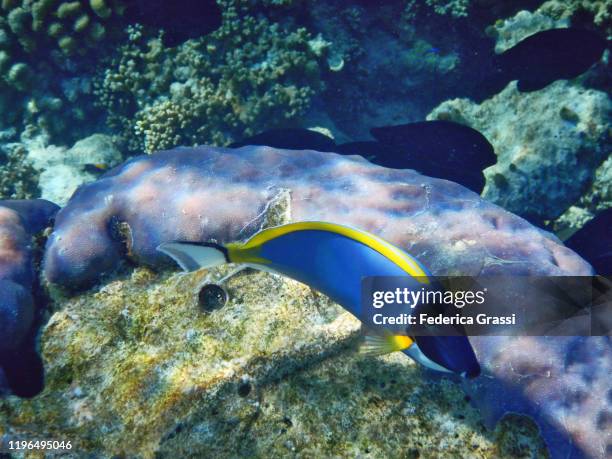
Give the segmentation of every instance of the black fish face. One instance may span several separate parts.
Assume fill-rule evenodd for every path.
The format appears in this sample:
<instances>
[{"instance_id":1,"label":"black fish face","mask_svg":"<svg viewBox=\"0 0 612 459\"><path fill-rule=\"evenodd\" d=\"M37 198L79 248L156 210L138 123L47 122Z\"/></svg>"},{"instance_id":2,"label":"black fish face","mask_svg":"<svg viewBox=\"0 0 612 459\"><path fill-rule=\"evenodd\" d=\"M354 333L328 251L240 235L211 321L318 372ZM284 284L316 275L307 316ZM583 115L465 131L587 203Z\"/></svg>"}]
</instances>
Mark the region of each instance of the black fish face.
<instances>
[{"instance_id":1,"label":"black fish face","mask_svg":"<svg viewBox=\"0 0 612 459\"><path fill-rule=\"evenodd\" d=\"M493 148L489 141L478 131L468 126L446 120L435 120L411 123L400 125L373 128L369 131L381 143L401 148L416 161L432 161L444 167L465 166L481 170L496 163L496 156Z\"/></svg>"}]
</instances>

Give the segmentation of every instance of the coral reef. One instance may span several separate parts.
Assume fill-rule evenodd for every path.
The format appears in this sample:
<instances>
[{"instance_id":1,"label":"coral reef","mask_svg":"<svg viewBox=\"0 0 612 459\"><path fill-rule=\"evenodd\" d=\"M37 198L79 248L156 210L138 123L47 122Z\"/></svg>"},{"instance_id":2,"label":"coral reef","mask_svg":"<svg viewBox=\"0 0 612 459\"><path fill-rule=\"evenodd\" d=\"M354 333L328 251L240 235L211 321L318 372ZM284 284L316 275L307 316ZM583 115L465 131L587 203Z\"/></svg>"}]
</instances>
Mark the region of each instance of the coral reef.
<instances>
[{"instance_id":1,"label":"coral reef","mask_svg":"<svg viewBox=\"0 0 612 459\"><path fill-rule=\"evenodd\" d=\"M102 134L94 134L78 141L70 148L49 144L50 139L49 135L34 132L33 136L23 134L20 142L11 142L0 145L0 153L5 157L5 164L0 167L0 197L18 199L40 197L61 205L65 204L76 188L84 183L93 181L104 172L122 161L122 155L116 148L110 136Z\"/></svg>"},{"instance_id":2,"label":"coral reef","mask_svg":"<svg viewBox=\"0 0 612 459\"><path fill-rule=\"evenodd\" d=\"M586 24L590 25L593 24L608 37L612 32L612 5L607 0L550 0L545 2L539 7L537 11L556 20L569 20L572 25L578 26Z\"/></svg>"},{"instance_id":3,"label":"coral reef","mask_svg":"<svg viewBox=\"0 0 612 459\"><path fill-rule=\"evenodd\" d=\"M416 2L388 2L381 8L379 4L368 2L315 2L308 10L308 29L319 34L326 43L326 54L329 71L325 77L326 90L321 102L337 127L347 136L354 139L366 138L369 127L423 119L427 112L423 107L431 107L450 96L449 90L456 81L456 74L461 63L456 44L466 39L464 33L449 27L443 38L432 30L437 30L451 19L435 15L433 19L426 15L432 11L427 5Z\"/></svg>"},{"instance_id":4,"label":"coral reef","mask_svg":"<svg viewBox=\"0 0 612 459\"><path fill-rule=\"evenodd\" d=\"M77 0L73 1L51 0L0 1L0 127L11 126L21 131L28 126L47 131L57 139L69 142L82 134L81 129L86 130L88 124L83 120L96 124L98 116L88 93L88 70L91 71L91 61L105 55L113 42L109 35L118 36L121 25L117 20L123 8L120 0ZM117 32L110 35L107 29Z\"/></svg>"},{"instance_id":5,"label":"coral reef","mask_svg":"<svg viewBox=\"0 0 612 459\"><path fill-rule=\"evenodd\" d=\"M225 285L232 297L226 306L207 314L198 307L196 295L199 286L227 275L227 270L201 271L195 273L159 276L139 267L130 277L110 283L100 289L63 301L42 334L41 345L47 371L47 387L38 398L22 402L12 398L0 400L0 436L29 439L33 434L70 440L77 455L144 457L204 456L209 457L279 457L288 455L325 457L392 456L401 450L411 457L529 457L544 448L535 428L517 417L502 423L495 433L484 431L478 414L467 402L459 386L447 380L427 380L421 369L403 355L366 359L355 352L360 323L329 300L297 282L265 273L235 275Z\"/></svg>"},{"instance_id":6,"label":"coral reef","mask_svg":"<svg viewBox=\"0 0 612 459\"><path fill-rule=\"evenodd\" d=\"M493 145L498 156L497 164L485 170L487 182L482 196L511 211L538 222L556 218L572 205L589 187L596 171L608 153L610 107L610 100L607 94L599 91L587 89L567 81L558 81L541 90L531 93L519 93L515 83L510 83L502 92L480 104L475 103L467 99L456 99L445 102L432 111L427 119L441 119L454 121L468 125L482 132Z\"/></svg>"},{"instance_id":7,"label":"coral reef","mask_svg":"<svg viewBox=\"0 0 612 459\"><path fill-rule=\"evenodd\" d=\"M455 183L423 176L411 170L393 170L374 165L362 158L310 151L279 150L267 147L244 147L237 149L199 147L178 149L135 158L110 172L97 181L81 187L57 216L55 229L47 244L44 271L48 281L73 288L90 285L117 268L124 259L151 266L164 266L169 260L155 248L162 242L174 240L203 241L212 239L223 242L245 239L260 228L266 209L288 190L292 218L297 221L310 220L330 221L362 228L406 249L438 275L460 272L464 275L509 272L555 275L567 273L591 273L588 264L560 244L555 237L536 228Z\"/></svg>"},{"instance_id":8,"label":"coral reef","mask_svg":"<svg viewBox=\"0 0 612 459\"><path fill-rule=\"evenodd\" d=\"M149 39L140 26L129 27L129 42L120 47L118 55L97 79L96 92L98 103L109 112L108 122L111 127L122 132L130 150L150 152L179 145L191 145L202 143L222 145L267 128L290 123L306 111L313 96L321 87L317 52L322 53L318 47L310 45L311 38L304 28L291 29L250 12L248 2L226 0L219 2L223 11L222 28L199 40L191 40L176 48L163 48L160 38Z\"/></svg>"},{"instance_id":9,"label":"coral reef","mask_svg":"<svg viewBox=\"0 0 612 459\"><path fill-rule=\"evenodd\" d=\"M491 49L483 30L500 10L506 11L488 31L500 52L533 32L554 27L582 26L611 36L609 0L548 0L532 12L515 10L536 3L487 0L440 0L384 2L303 2L292 0L219 0L224 22L216 32L171 48L163 45L164 32L132 24L123 35L125 0L0 0L0 130L0 168L0 198L27 198L41 195L63 206L44 253L42 276L48 290L43 296L37 276L45 230L59 208L48 201L0 201L0 395L10 381L7 353L40 343L46 371L46 389L34 399L0 398L0 439L70 439L74 454L96 457L262 456L470 457L603 456L609 452L611 345L609 338L470 337L484 374L470 383L432 374L400 354L371 359L355 353L361 324L326 297L290 279L245 270L222 281L231 298L225 306L208 312L197 303L201 285L226 278L233 266L179 275L162 271L174 263L155 249L162 240L225 241L245 240L263 227L297 220L329 220L366 229L408 250L436 274L590 275L590 266L555 237L507 211L540 223L552 220L555 230L571 232L612 204L609 134L610 102L607 92L606 59L585 77L556 83L533 93L519 93L513 83L481 104L465 99L448 100L431 112L429 118L454 120L482 131L495 147L499 162L487 170L484 195L506 211L458 185L407 170L382 169L358 157L247 146L236 150L212 147L183 148L137 157L99 176L123 160L117 145L132 153L206 143L221 146L269 128L311 124L344 140L365 138L370 127L422 119L435 105L459 93L476 97ZM98 134L73 142L100 130L103 115L116 138ZM49 317L39 337L36 330Z\"/></svg>"},{"instance_id":10,"label":"coral reef","mask_svg":"<svg viewBox=\"0 0 612 459\"><path fill-rule=\"evenodd\" d=\"M225 284L232 298L229 305L211 312L201 311L197 299L201 284L225 277L230 268L170 276L138 268L127 279L116 280L94 291L66 299L62 290L51 289L57 311L44 329L41 348L48 369L45 392L31 402L2 401L4 436L27 436L32 427L50 437L69 432L79 450L108 455L119 454L148 456L177 447L178 442L203 453L219 452L219 443L207 441L213 435L235 435L235 429L256 434L262 445L269 441L278 425L260 422L289 416L296 421L295 437L288 436L289 450L309 446L321 452L348 447L334 432L344 432L352 421L340 414L321 424L310 424L300 419L327 419L329 407L285 409L282 400L303 398L293 381L269 386L297 370L333 355L321 368L290 376L297 380L332 367L350 373L356 364L366 379L390 371L339 352L357 340L359 322L302 284L267 274L235 275ZM155 247L162 241L178 239L228 241L246 238L259 228L295 220L317 219L355 225L373 232L407 249L437 274L590 274L590 267L551 236L454 183L422 176L413 171L384 169L359 158L311 151L286 151L263 147L244 147L236 150L204 147L185 148L134 158L97 181L81 187L57 216L55 228L47 244L44 270L48 280L66 287L84 286L115 268L123 257L139 264L165 265ZM495 421L509 409L534 416L553 454L576 445L588 451L597 445L583 443L597 434L597 408L583 397L571 402L571 424L558 423L576 367L558 354L562 341L533 338L528 345L500 354L499 339L483 337L473 343L485 372L482 390L495 395L479 401L488 419ZM391 409L389 398L373 405L370 388L348 405L355 410L355 447L383 451L398 440L420 448L450 448L459 455L490 455L504 447L501 438L511 438L512 452L529 455L543 446L518 418L499 425L496 438L478 428L475 413L462 401L456 386L439 383L444 390L433 401L424 388L411 396L400 412L409 418L410 429L398 417L397 436L380 443L365 422ZM546 378L546 391L535 389L512 370L524 367L525 353L549 356L545 368L534 364L532 376ZM314 400L351 396L341 384L312 389ZM611 347L599 346L582 350L583 360L610 359ZM596 389L603 382L600 370L590 372L583 389ZM327 431L314 445L303 438ZM456 438L448 440L448 428L459 425ZM498 398L515 401L497 410ZM247 443L234 443L238 451L248 451ZM427 431L427 441L412 435ZM420 415L433 403L431 416ZM412 365L399 360L402 371Z\"/></svg>"},{"instance_id":11,"label":"coral reef","mask_svg":"<svg viewBox=\"0 0 612 459\"><path fill-rule=\"evenodd\" d=\"M468 11L471 1L472 0L426 0L426 4L434 10L437 14L444 15L450 15L457 18L461 17L465 17L468 15Z\"/></svg>"},{"instance_id":12,"label":"coral reef","mask_svg":"<svg viewBox=\"0 0 612 459\"><path fill-rule=\"evenodd\" d=\"M28 201L17 200L13 201L0 201L0 353L18 348L31 328L34 318L34 300L32 294L35 278L33 248L32 238L38 233L47 227L58 208L55 204L44 200L36 200Z\"/></svg>"}]
</instances>

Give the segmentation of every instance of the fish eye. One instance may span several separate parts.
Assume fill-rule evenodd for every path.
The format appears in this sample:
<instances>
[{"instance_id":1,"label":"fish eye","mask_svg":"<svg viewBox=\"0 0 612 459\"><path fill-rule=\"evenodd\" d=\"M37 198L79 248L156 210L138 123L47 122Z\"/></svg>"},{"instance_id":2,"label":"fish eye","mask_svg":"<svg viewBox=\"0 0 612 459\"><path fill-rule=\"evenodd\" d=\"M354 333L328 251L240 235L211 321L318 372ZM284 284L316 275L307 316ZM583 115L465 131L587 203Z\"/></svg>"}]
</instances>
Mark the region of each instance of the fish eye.
<instances>
[{"instance_id":1,"label":"fish eye","mask_svg":"<svg viewBox=\"0 0 612 459\"><path fill-rule=\"evenodd\" d=\"M218 284L211 283L200 286L197 294L198 306L205 312L211 312L220 309L227 304L229 297L228 293L225 288Z\"/></svg>"}]
</instances>

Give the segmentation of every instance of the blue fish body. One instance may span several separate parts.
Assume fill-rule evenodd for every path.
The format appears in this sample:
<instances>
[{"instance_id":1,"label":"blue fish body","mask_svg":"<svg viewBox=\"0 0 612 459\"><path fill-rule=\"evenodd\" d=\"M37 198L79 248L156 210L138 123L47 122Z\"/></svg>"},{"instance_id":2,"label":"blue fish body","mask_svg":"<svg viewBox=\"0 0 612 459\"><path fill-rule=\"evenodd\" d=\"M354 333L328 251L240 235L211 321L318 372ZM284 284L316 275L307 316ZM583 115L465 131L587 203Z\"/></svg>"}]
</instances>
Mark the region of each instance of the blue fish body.
<instances>
[{"instance_id":1,"label":"blue fish body","mask_svg":"<svg viewBox=\"0 0 612 459\"><path fill-rule=\"evenodd\" d=\"M411 288L418 289L423 287L436 288L430 281L431 275L416 259L400 249L369 233L335 224L322 222L301 222L263 230L244 243L232 243L224 245L175 242L162 244L158 249L172 257L184 269L188 271L218 265L225 262L242 263L257 269L278 273L301 282L323 293L365 323L371 323L362 307L362 280L367 277L400 276L408 279ZM476 377L481 371L467 336L412 336L408 341L400 339L396 342L405 343L400 347L392 348L388 351L400 350L424 365L435 370L459 374L466 377ZM406 336L407 328L394 327L387 332ZM405 313L414 313L413 309L407 304Z\"/></svg>"},{"instance_id":2,"label":"blue fish body","mask_svg":"<svg viewBox=\"0 0 612 459\"><path fill-rule=\"evenodd\" d=\"M299 281L323 293L357 317L361 319L364 313L361 303L361 282L363 278L373 276L405 276L406 272L396 264L391 262L385 256L365 245L336 233L315 230L292 232L269 241L261 249L261 257L271 261L265 267ZM293 250L286 250L291 246Z\"/></svg>"}]
</instances>

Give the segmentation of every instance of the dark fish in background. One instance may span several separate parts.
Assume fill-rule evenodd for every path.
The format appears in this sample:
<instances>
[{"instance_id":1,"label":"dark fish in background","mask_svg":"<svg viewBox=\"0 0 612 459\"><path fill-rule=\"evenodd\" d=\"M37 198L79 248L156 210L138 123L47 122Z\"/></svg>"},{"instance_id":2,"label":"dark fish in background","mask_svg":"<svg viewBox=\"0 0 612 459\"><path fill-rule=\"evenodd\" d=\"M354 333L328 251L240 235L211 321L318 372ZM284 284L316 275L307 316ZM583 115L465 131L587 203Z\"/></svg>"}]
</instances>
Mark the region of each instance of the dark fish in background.
<instances>
[{"instance_id":1,"label":"dark fish in background","mask_svg":"<svg viewBox=\"0 0 612 459\"><path fill-rule=\"evenodd\" d=\"M174 47L188 40L205 35L216 30L221 26L222 20L221 10L215 0L162 0L158 1L144 0L129 0L124 16L128 22L136 22L152 28L164 30L162 41L165 46Z\"/></svg>"},{"instance_id":2,"label":"dark fish in background","mask_svg":"<svg viewBox=\"0 0 612 459\"><path fill-rule=\"evenodd\" d=\"M465 166L483 169L496 163L497 159L493 148L487 139L478 131L470 127L455 122L439 120L410 123L401 125L371 128L370 132L380 143L402 148L411 159L434 162L444 166ZM403 157L396 160L402 161Z\"/></svg>"},{"instance_id":3,"label":"dark fish in background","mask_svg":"<svg viewBox=\"0 0 612 459\"><path fill-rule=\"evenodd\" d=\"M454 181L478 193L482 192L485 182L482 170L496 163L496 156L492 146L482 134L474 129L457 123L446 121L426 121L371 129L371 133L378 140L352 142L336 145L332 139L318 132L299 128L269 130L230 145L231 149L247 145L264 145L278 148L302 150L307 149L334 152L346 155L360 155L372 162L384 167L400 169L414 169L426 175Z\"/></svg>"},{"instance_id":4,"label":"dark fish in background","mask_svg":"<svg viewBox=\"0 0 612 459\"><path fill-rule=\"evenodd\" d=\"M573 250L589 262L598 274L603 275L612 275L612 209L607 209L588 222L579 230L564 242L566 246Z\"/></svg>"},{"instance_id":5,"label":"dark fish in background","mask_svg":"<svg viewBox=\"0 0 612 459\"><path fill-rule=\"evenodd\" d=\"M386 167L399 168L412 168L424 174L457 182L478 193L482 192L485 182L482 170L496 163L497 159L493 147L481 133L474 129L458 123L440 120L434 120L370 129L371 133L381 145L380 152L373 161Z\"/></svg>"},{"instance_id":6,"label":"dark fish in background","mask_svg":"<svg viewBox=\"0 0 612 459\"><path fill-rule=\"evenodd\" d=\"M263 145L278 148L293 150L313 150L325 152L326 151L335 151L336 145L333 139L321 133L307 129L301 128L288 128L284 129L276 129L265 131L256 135L231 144L229 148L237 148L248 145Z\"/></svg>"},{"instance_id":7,"label":"dark fish in background","mask_svg":"<svg viewBox=\"0 0 612 459\"><path fill-rule=\"evenodd\" d=\"M556 80L574 78L585 72L595 63L601 59L603 53L607 47L607 41L594 32L576 28L562 28L546 30L536 33L524 39L511 48L494 57L497 70L506 82L518 79L518 90L524 92L535 91L543 88Z\"/></svg>"}]
</instances>

